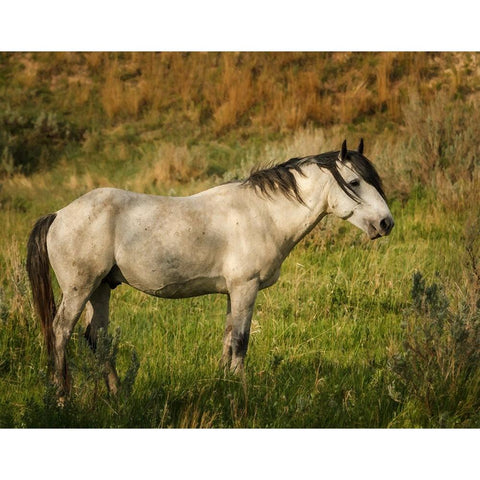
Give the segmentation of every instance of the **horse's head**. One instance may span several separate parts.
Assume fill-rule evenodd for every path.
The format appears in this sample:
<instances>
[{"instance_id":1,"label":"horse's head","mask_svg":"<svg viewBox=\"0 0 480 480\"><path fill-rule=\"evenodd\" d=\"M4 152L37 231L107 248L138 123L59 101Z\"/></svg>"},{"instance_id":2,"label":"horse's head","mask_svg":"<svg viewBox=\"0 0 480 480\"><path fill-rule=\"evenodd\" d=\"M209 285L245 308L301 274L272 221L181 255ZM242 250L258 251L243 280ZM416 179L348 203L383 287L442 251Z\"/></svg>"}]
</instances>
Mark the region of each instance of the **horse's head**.
<instances>
[{"instance_id":1,"label":"horse's head","mask_svg":"<svg viewBox=\"0 0 480 480\"><path fill-rule=\"evenodd\" d=\"M331 171L334 178L328 196L329 212L343 219L347 220L367 233L372 240L390 233L394 225L394 220L387 204L380 179L375 169L368 159L363 154L363 140L362 138L357 151L348 151L345 140L334 167Z\"/></svg>"}]
</instances>

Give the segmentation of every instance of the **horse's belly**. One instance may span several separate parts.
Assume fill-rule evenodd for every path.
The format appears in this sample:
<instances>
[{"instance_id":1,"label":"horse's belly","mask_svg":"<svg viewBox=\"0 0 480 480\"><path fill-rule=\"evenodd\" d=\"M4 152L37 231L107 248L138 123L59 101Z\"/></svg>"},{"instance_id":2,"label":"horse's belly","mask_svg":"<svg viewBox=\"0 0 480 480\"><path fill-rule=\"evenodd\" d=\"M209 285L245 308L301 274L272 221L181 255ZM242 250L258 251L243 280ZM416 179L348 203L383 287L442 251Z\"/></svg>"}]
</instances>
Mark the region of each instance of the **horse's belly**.
<instances>
[{"instance_id":1,"label":"horse's belly","mask_svg":"<svg viewBox=\"0 0 480 480\"><path fill-rule=\"evenodd\" d=\"M153 296L165 298L182 298L191 297L214 293L227 293L225 278L221 277L197 277L191 279L168 283L158 288L142 288L141 286L131 285Z\"/></svg>"},{"instance_id":2,"label":"horse's belly","mask_svg":"<svg viewBox=\"0 0 480 480\"><path fill-rule=\"evenodd\" d=\"M122 273L126 283L139 290L154 296L166 298L180 298L196 296L212 293L224 293L226 289L226 282L221 269L217 263L218 250L209 250L193 245L180 251L178 247L174 249L160 248L156 246L146 246L140 245L133 249L124 249L117 253L117 264Z\"/></svg>"}]
</instances>

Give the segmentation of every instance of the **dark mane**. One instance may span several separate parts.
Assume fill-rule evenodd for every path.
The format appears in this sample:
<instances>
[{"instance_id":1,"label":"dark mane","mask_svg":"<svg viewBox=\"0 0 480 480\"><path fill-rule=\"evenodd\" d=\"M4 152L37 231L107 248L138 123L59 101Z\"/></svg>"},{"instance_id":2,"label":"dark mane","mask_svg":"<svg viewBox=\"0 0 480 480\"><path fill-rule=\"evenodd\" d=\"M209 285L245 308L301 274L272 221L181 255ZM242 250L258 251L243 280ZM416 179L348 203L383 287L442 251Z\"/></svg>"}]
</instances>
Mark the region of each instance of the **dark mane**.
<instances>
[{"instance_id":1,"label":"dark mane","mask_svg":"<svg viewBox=\"0 0 480 480\"><path fill-rule=\"evenodd\" d=\"M243 181L243 185L247 185L259 190L265 196L270 197L272 192L279 191L288 198L295 199L301 203L304 203L300 195L296 179L293 172L297 172L303 176L304 174L301 168L305 163L302 158L293 158L285 162L269 168L252 171L250 177Z\"/></svg>"},{"instance_id":2,"label":"dark mane","mask_svg":"<svg viewBox=\"0 0 480 480\"><path fill-rule=\"evenodd\" d=\"M324 168L330 171L339 185L345 193L354 199L358 198L354 191L343 178L338 171L337 162L340 152L338 151L332 151L317 155L297 158L293 158L285 162L266 169L254 170L249 177L242 182L243 185L249 186L259 191L269 198L273 192L279 191L288 198L294 199L304 204L299 192L296 178L294 172L304 176L302 167L309 164L316 164L320 169ZM363 155L356 151L348 151L345 161L350 163L352 167L366 182L375 187L382 197L385 199L385 195L380 177L371 162Z\"/></svg>"}]
</instances>

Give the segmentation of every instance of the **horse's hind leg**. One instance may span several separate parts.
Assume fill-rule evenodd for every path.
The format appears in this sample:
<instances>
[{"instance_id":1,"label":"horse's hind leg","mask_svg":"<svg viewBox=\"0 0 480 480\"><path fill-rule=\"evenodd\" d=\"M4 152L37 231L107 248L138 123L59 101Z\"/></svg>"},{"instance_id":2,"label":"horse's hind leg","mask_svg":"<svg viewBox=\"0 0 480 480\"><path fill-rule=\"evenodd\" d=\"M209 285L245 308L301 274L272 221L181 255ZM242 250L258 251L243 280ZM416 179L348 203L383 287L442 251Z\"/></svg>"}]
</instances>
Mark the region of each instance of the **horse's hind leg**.
<instances>
[{"instance_id":1,"label":"horse's hind leg","mask_svg":"<svg viewBox=\"0 0 480 480\"><path fill-rule=\"evenodd\" d=\"M96 351L99 331L102 329L105 336L106 335L109 321L109 313L110 287L108 283L102 282L92 294L90 297L86 307L86 321L87 327L85 332L85 336L93 350ZM104 376L107 387L110 393L116 394L119 387L119 380L113 360L106 358L104 368Z\"/></svg>"},{"instance_id":2,"label":"horse's hind leg","mask_svg":"<svg viewBox=\"0 0 480 480\"><path fill-rule=\"evenodd\" d=\"M66 357L66 345L82 312L90 292L86 291L82 292L76 287L75 290L64 292L63 297L52 325L54 337L53 352L53 378L54 382L57 387L57 395L60 401L69 393L71 386L70 377L68 373Z\"/></svg>"},{"instance_id":3,"label":"horse's hind leg","mask_svg":"<svg viewBox=\"0 0 480 480\"><path fill-rule=\"evenodd\" d=\"M101 329L106 337L109 320L109 304L111 287L106 283L102 282L92 294L86 306L86 326L85 336L95 353L96 350ZM104 366L104 376L107 387L110 393L116 394L119 387L119 381L113 359L106 358Z\"/></svg>"}]
</instances>

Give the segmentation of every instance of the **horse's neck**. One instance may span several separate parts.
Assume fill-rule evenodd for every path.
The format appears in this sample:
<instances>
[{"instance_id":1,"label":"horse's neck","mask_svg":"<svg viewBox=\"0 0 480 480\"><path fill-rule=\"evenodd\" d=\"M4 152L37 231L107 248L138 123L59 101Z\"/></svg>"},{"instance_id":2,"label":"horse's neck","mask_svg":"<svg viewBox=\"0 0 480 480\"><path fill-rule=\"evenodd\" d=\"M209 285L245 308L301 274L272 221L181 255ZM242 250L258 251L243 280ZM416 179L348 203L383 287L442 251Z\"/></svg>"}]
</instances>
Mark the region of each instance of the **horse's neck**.
<instances>
[{"instance_id":1,"label":"horse's neck","mask_svg":"<svg viewBox=\"0 0 480 480\"><path fill-rule=\"evenodd\" d=\"M307 171L305 168L306 177L297 174L297 182L300 194L304 204L294 199L287 199L280 192L273 199L268 202L268 208L282 242L284 243L283 249L291 250L305 235L309 233L322 218L327 214L328 208L328 191L330 183L327 173L322 171L315 165Z\"/></svg>"}]
</instances>

